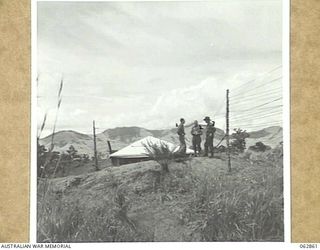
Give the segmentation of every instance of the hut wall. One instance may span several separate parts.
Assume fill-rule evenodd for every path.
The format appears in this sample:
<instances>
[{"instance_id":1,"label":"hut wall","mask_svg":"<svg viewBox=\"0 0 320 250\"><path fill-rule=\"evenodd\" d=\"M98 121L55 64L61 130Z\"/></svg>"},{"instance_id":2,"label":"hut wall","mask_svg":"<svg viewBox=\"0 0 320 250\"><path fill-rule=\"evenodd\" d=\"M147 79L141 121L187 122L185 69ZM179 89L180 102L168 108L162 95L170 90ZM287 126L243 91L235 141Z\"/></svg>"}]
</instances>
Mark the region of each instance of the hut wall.
<instances>
[{"instance_id":1,"label":"hut wall","mask_svg":"<svg viewBox=\"0 0 320 250\"><path fill-rule=\"evenodd\" d=\"M111 159L112 163L114 166L118 166L128 164L140 162L147 161L151 159L149 157L141 158L118 158L112 157Z\"/></svg>"}]
</instances>

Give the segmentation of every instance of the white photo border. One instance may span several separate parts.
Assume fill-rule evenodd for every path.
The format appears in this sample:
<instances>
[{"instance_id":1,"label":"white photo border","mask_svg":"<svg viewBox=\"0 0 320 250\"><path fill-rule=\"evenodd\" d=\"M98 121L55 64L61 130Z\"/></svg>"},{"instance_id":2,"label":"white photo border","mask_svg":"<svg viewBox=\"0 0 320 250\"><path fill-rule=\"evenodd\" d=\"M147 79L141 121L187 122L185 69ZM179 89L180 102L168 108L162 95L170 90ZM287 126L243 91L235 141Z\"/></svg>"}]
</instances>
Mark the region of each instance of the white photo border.
<instances>
[{"instance_id":1,"label":"white photo border","mask_svg":"<svg viewBox=\"0 0 320 250\"><path fill-rule=\"evenodd\" d=\"M198 242L181 242L173 243L174 242L155 243L71 243L72 248L83 249L91 248L98 249L105 249L105 247L109 247L115 250L129 248L133 250L137 249L141 250L153 247L154 250L163 248L170 249L177 247L186 249L203 248L219 248L230 249L236 247L240 250L249 249L256 249L285 248L296 247L295 244L291 244L291 193L290 148L290 0L282 0L282 63L283 77L282 81L283 87L283 123L284 169L283 177L284 181L284 242ZM37 216L36 212L37 208L37 158L37 144L36 140L37 132L37 43L37 3L50 1L48 0L31 0L31 74L31 148L30 177L30 199L29 238L31 243L37 243ZM68 2L109 2L103 0L76 0L78 1L69 0ZM122 2L118 0L108 1L111 2ZM55 0L55 2L66 2L61 0ZM213 0L212 2L221 2Z\"/></svg>"}]
</instances>

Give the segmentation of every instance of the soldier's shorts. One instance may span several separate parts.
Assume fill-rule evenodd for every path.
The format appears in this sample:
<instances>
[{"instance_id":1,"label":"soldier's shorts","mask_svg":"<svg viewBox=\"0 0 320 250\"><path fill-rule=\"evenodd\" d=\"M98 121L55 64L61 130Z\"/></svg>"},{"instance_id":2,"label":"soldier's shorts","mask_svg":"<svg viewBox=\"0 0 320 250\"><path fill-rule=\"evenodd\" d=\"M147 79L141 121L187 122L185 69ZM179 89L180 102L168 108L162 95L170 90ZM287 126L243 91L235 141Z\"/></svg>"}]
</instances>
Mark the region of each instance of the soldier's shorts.
<instances>
[{"instance_id":1,"label":"soldier's shorts","mask_svg":"<svg viewBox=\"0 0 320 250\"><path fill-rule=\"evenodd\" d=\"M201 136L200 135L198 136L193 136L192 141L193 145L200 145L201 143Z\"/></svg>"},{"instance_id":2,"label":"soldier's shorts","mask_svg":"<svg viewBox=\"0 0 320 250\"><path fill-rule=\"evenodd\" d=\"M179 147L178 153L183 154L187 153L186 152L186 147L185 136L183 135L179 135L180 146Z\"/></svg>"},{"instance_id":3,"label":"soldier's shorts","mask_svg":"<svg viewBox=\"0 0 320 250\"><path fill-rule=\"evenodd\" d=\"M213 147L213 137L207 137L204 145L206 146L204 147Z\"/></svg>"}]
</instances>

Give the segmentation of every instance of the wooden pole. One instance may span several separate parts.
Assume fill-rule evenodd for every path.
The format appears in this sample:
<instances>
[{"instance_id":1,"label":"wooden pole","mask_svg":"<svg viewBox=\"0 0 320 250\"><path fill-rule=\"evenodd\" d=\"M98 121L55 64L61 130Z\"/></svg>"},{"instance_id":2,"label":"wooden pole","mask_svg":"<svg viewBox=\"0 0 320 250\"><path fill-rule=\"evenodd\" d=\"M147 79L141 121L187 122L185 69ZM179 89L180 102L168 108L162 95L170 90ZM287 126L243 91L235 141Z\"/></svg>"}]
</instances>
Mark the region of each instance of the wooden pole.
<instances>
[{"instance_id":1,"label":"wooden pole","mask_svg":"<svg viewBox=\"0 0 320 250\"><path fill-rule=\"evenodd\" d=\"M112 149L110 141L108 140L107 142L109 150L109 153L112 154Z\"/></svg>"},{"instance_id":2,"label":"wooden pole","mask_svg":"<svg viewBox=\"0 0 320 250\"><path fill-rule=\"evenodd\" d=\"M227 89L226 94L226 139L227 151L228 171L231 172L231 162L230 153L229 136L229 89Z\"/></svg>"},{"instance_id":3,"label":"wooden pole","mask_svg":"<svg viewBox=\"0 0 320 250\"><path fill-rule=\"evenodd\" d=\"M96 131L95 125L95 121L93 121L93 132L94 148L94 153L95 163L95 167L97 171L99 170L98 163L97 153L96 138L96 133L95 129Z\"/></svg>"}]
</instances>

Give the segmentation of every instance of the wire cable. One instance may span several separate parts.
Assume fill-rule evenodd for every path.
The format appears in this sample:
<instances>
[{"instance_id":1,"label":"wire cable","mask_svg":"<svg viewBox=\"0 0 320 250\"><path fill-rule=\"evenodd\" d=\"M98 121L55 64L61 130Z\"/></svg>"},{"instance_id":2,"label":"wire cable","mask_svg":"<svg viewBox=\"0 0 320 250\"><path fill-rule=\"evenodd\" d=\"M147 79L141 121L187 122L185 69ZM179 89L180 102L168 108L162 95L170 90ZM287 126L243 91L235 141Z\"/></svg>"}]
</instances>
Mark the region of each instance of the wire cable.
<instances>
[{"instance_id":1,"label":"wire cable","mask_svg":"<svg viewBox=\"0 0 320 250\"><path fill-rule=\"evenodd\" d=\"M247 82L246 82L243 84L237 87L232 89L233 91L237 91L236 90L245 86L248 84L253 82L257 80L259 77L258 77L256 78L251 80ZM261 76L260 77L262 77L273 72L278 69L282 67L282 63L281 65L279 65L269 71L265 73Z\"/></svg>"},{"instance_id":2,"label":"wire cable","mask_svg":"<svg viewBox=\"0 0 320 250\"><path fill-rule=\"evenodd\" d=\"M257 112L258 109L259 112L258 113L261 111L268 110L266 111L270 110L274 110L272 109L277 108L284 106L282 105L277 105L269 107L257 108L257 110L252 110L250 111ZM229 113L233 113L236 111L230 110Z\"/></svg>"},{"instance_id":3,"label":"wire cable","mask_svg":"<svg viewBox=\"0 0 320 250\"><path fill-rule=\"evenodd\" d=\"M278 109L266 110L257 112L249 113L241 113L230 115L231 119L236 118L234 119L245 117L259 116L271 113L278 112L282 112L282 109L276 108Z\"/></svg>"},{"instance_id":4,"label":"wire cable","mask_svg":"<svg viewBox=\"0 0 320 250\"><path fill-rule=\"evenodd\" d=\"M256 106L253 107L249 109L243 110L235 110L232 112L244 112L249 111L256 108L264 106L277 101L281 100L283 98L279 98L275 99L269 102Z\"/></svg>"},{"instance_id":5,"label":"wire cable","mask_svg":"<svg viewBox=\"0 0 320 250\"><path fill-rule=\"evenodd\" d=\"M243 95L243 91L251 92L252 91L260 88L266 86L266 84L276 82L281 79L282 79L282 76L281 76L279 77L278 77L267 82L263 82L260 84L248 90L243 90L242 92L238 93L237 93L234 95L230 95L230 98L232 98Z\"/></svg>"},{"instance_id":6,"label":"wire cable","mask_svg":"<svg viewBox=\"0 0 320 250\"><path fill-rule=\"evenodd\" d=\"M232 104L232 106L230 102L230 109L237 108L248 108L248 106L251 106L264 103L264 102L278 98L282 99L282 96L277 95L273 95L273 96L261 98L257 100L253 100L241 102L235 103Z\"/></svg>"},{"instance_id":7,"label":"wire cable","mask_svg":"<svg viewBox=\"0 0 320 250\"><path fill-rule=\"evenodd\" d=\"M254 124L243 125L239 124L234 125L230 125L230 128L241 128L245 130L252 129L254 129L261 128L261 129L273 126L282 126L282 121L277 122L269 123L266 124L266 123L254 125Z\"/></svg>"},{"instance_id":8,"label":"wire cable","mask_svg":"<svg viewBox=\"0 0 320 250\"><path fill-rule=\"evenodd\" d=\"M283 89L280 87L279 89L279 87L268 91L266 91L259 93L252 94L248 95L244 94L243 96L239 96L234 98L229 98L231 102L234 101L242 101L248 99L257 98L270 95L273 94L281 93L283 92L279 90Z\"/></svg>"},{"instance_id":9,"label":"wire cable","mask_svg":"<svg viewBox=\"0 0 320 250\"><path fill-rule=\"evenodd\" d=\"M278 111L276 112L275 112L259 116L249 117L250 118L246 117L245 118L243 117L239 117L235 119L230 119L230 122L235 122L239 121L252 120L268 117L273 116L282 115L282 111Z\"/></svg>"}]
</instances>

